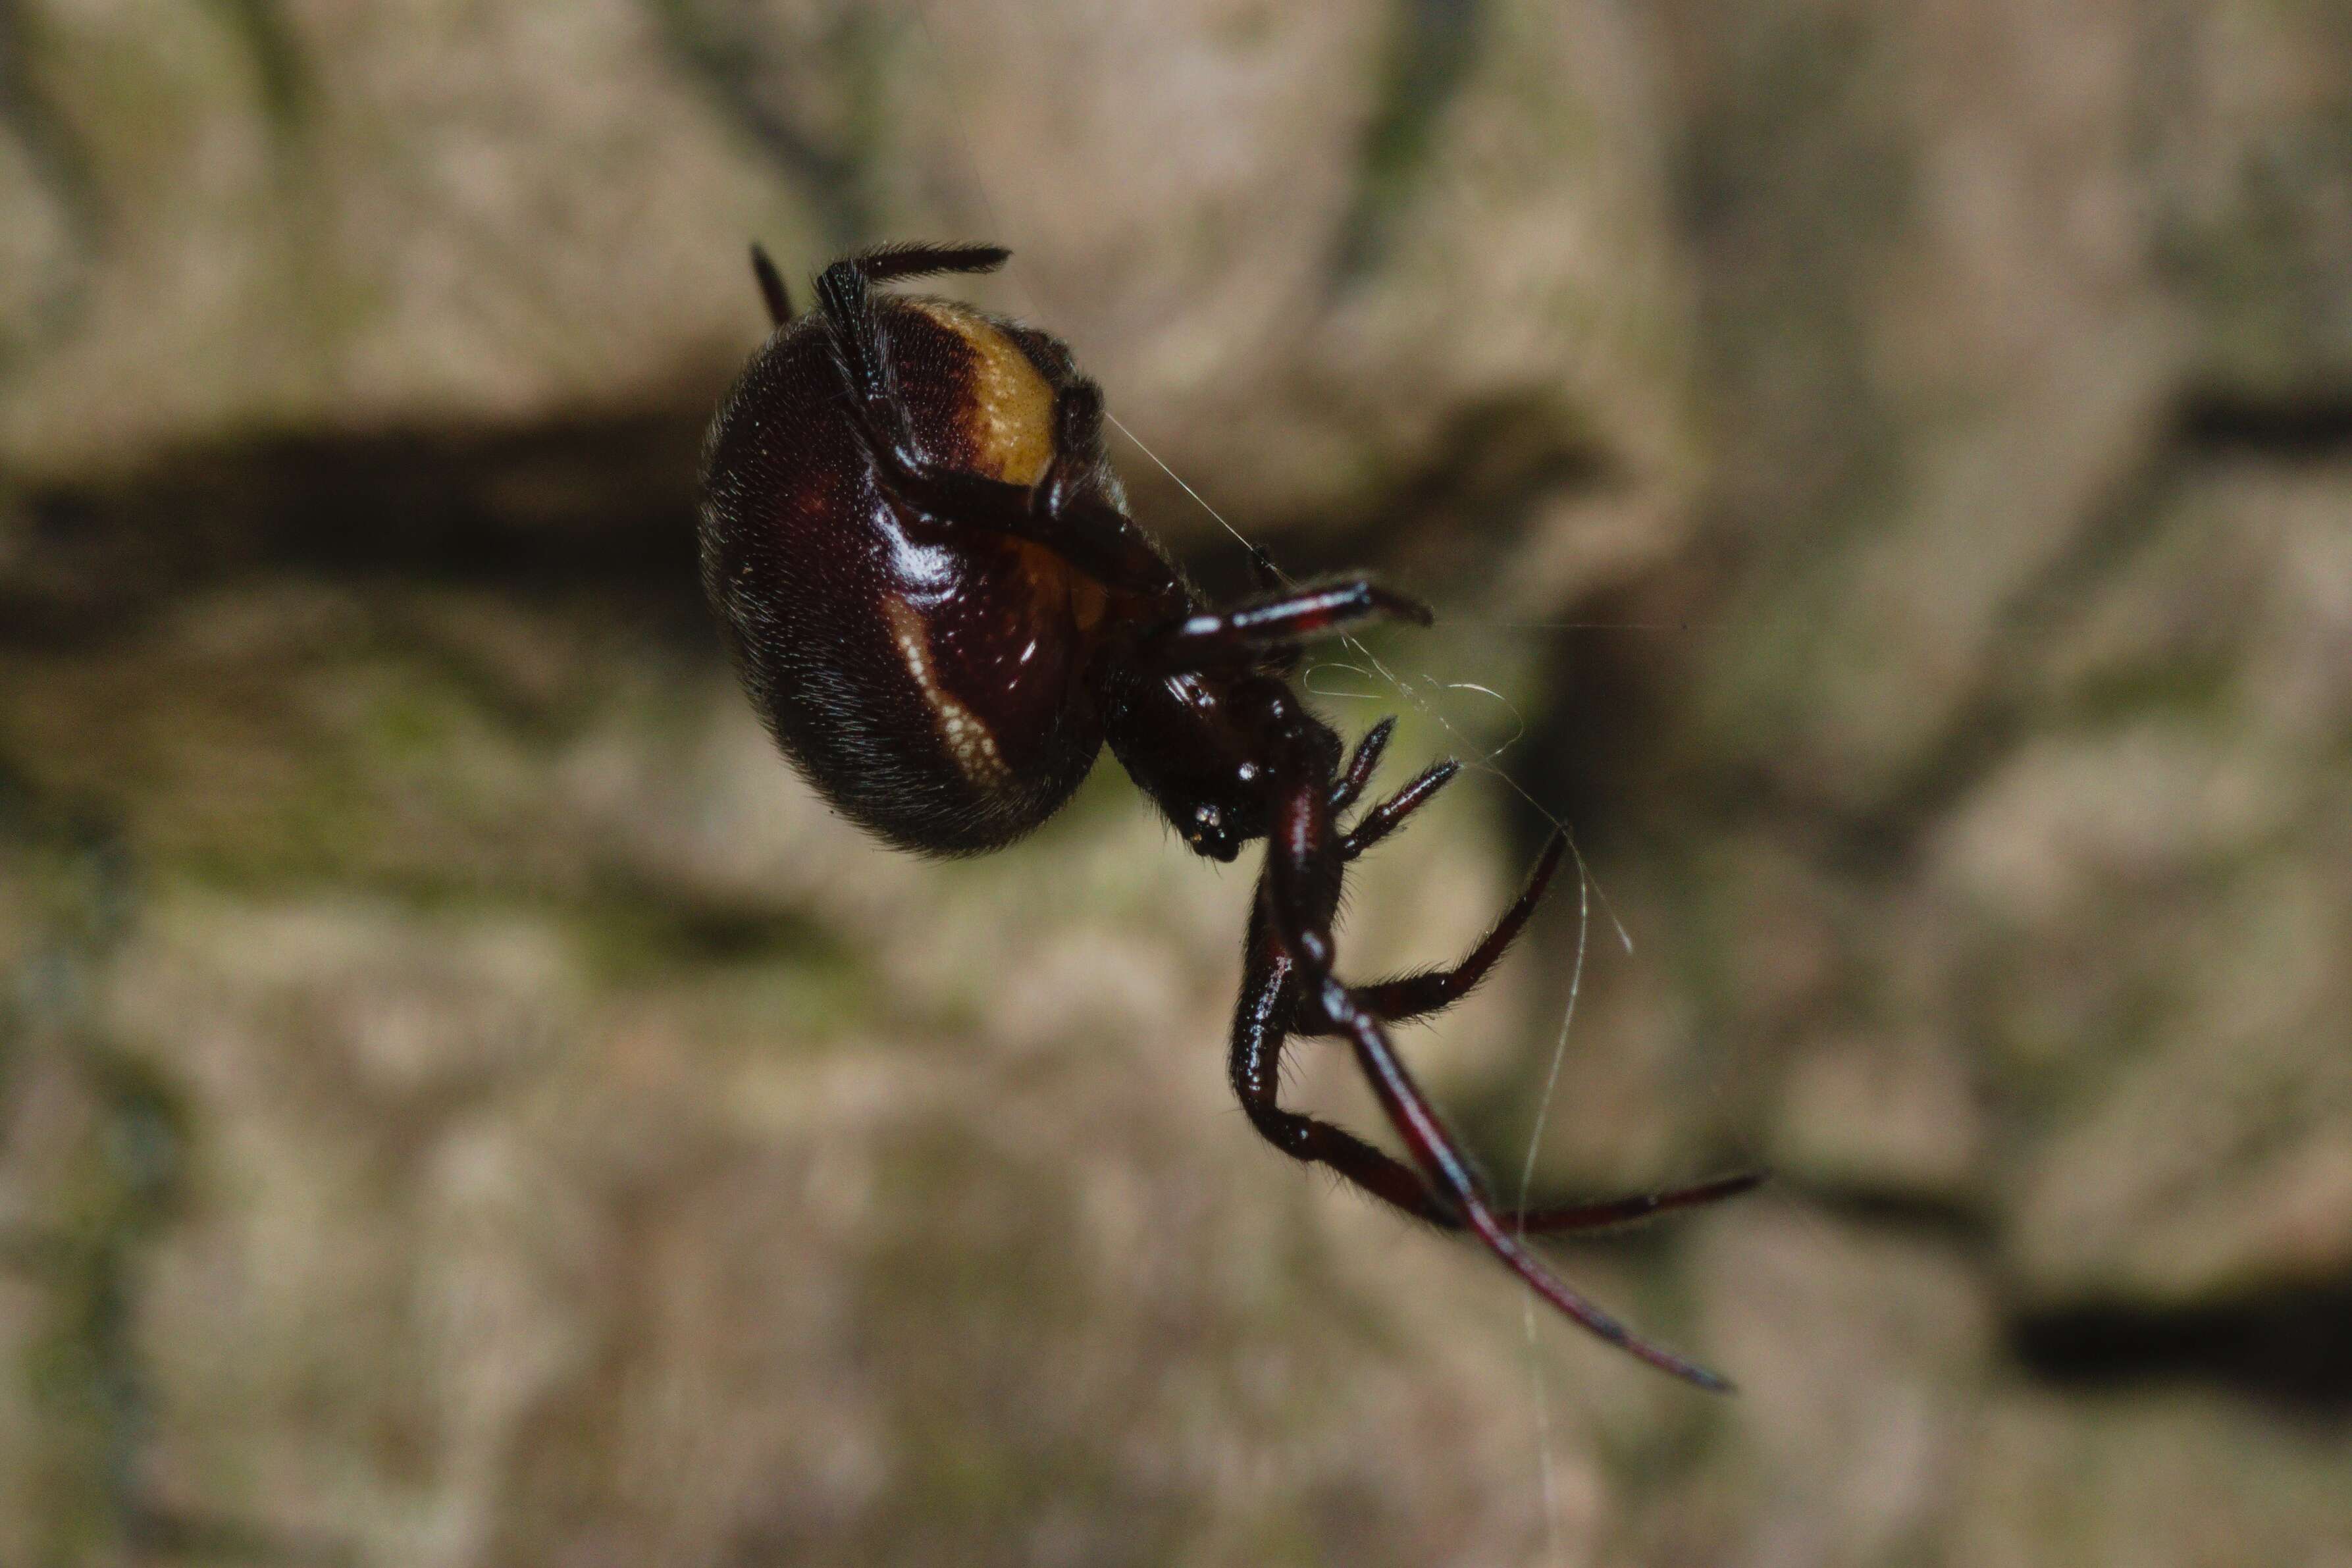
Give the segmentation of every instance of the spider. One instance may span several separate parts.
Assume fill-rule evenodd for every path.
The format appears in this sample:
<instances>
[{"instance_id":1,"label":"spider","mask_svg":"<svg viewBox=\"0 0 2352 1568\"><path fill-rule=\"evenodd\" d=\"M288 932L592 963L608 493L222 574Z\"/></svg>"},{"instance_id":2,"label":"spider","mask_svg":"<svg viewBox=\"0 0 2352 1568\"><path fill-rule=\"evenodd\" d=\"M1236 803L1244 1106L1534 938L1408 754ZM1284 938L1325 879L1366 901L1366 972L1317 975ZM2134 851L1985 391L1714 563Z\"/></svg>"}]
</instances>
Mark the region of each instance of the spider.
<instances>
[{"instance_id":1,"label":"spider","mask_svg":"<svg viewBox=\"0 0 2352 1568\"><path fill-rule=\"evenodd\" d=\"M1106 743L1194 852L1229 863L1250 840L1268 841L1244 939L1244 973L1230 1040L1230 1079L1255 1131L1288 1156L1320 1164L1404 1213L1447 1230L1465 1230L1559 1312L1650 1364L1710 1391L1730 1387L1720 1375L1641 1338L1552 1275L1523 1242L1524 1234L1591 1230L1746 1192L1760 1178L1745 1173L1660 1193L1525 1213L1499 1212L1391 1044L1388 1025L1434 1015L1475 987L1523 929L1561 860L1567 839L1556 831L1517 898L1461 963L1360 986L1336 973L1333 928L1347 866L1393 832L1458 773L1443 760L1344 824L1371 779L1395 724L1383 719L1352 747L1308 710L1290 679L1308 643L1383 619L1430 625L1429 608L1360 574L1291 585L1257 552L1255 595L1215 608L1134 521L1102 447L1103 396L1055 337L955 301L877 291L896 279L993 271L1010 254L996 246L898 244L838 259L815 279L816 310L796 319L782 276L756 245L751 266L775 328L720 406L706 445L700 542L703 579L750 696L788 758L838 812L896 847L952 857L999 848L1037 827L1072 795ZM1409 1165L1331 1123L1278 1104L1280 1053L1293 1034L1345 1039L1413 1162Z\"/></svg>"}]
</instances>

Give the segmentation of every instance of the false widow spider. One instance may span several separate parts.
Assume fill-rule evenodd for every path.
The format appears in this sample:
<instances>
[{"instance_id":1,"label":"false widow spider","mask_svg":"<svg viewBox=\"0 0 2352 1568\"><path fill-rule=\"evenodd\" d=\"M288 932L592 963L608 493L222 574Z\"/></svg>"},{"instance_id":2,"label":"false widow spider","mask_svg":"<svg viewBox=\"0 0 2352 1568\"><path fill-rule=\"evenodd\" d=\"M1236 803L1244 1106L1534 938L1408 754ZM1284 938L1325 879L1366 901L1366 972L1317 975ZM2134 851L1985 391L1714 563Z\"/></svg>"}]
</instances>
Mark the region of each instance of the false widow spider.
<instances>
[{"instance_id":1,"label":"false widow spider","mask_svg":"<svg viewBox=\"0 0 2352 1568\"><path fill-rule=\"evenodd\" d=\"M1444 760L1342 825L1369 784L1394 727L1385 719L1348 752L1289 683L1307 644L1383 617L1429 625L1428 608L1360 574L1288 586L1259 553L1255 595L1214 608L1132 520L1102 446L1102 395L1053 336L957 302L877 290L894 279L994 270L1010 254L998 247L910 244L872 249L833 263L816 279L817 310L795 319L782 276L756 246L752 268L775 328L722 404L706 445L701 530L702 576L750 695L788 758L836 810L898 847L940 857L992 850L1035 828L1071 795L1106 743L1194 851L1228 863L1254 838L1269 843L1245 936L1244 978L1231 1037L1230 1079L1255 1128L1271 1143L1436 1226L1466 1230L1556 1309L1600 1337L1703 1389L1728 1388L1719 1375L1640 1338L1554 1277L1524 1244L1523 1234L1589 1230L1733 1195L1759 1179L1743 1174L1652 1194L1517 1214L1498 1211L1391 1043L1388 1025L1435 1014L1475 987L1524 927L1561 860L1567 839L1555 832L1522 892L1460 963L1357 986L1336 974L1333 928L1347 865L1400 827L1459 771ZM1346 1039L1414 1164L1278 1102L1280 1053L1293 1034Z\"/></svg>"}]
</instances>

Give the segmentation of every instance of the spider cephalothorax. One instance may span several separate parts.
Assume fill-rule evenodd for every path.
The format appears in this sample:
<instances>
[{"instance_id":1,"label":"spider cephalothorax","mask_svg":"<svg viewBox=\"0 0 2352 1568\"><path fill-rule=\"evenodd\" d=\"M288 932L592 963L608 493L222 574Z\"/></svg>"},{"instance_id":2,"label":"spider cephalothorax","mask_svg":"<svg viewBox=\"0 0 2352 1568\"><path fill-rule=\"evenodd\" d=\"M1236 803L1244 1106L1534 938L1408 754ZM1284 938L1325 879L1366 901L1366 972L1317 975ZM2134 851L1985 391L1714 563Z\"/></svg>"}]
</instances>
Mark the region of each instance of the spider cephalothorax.
<instances>
[{"instance_id":1,"label":"spider cephalothorax","mask_svg":"<svg viewBox=\"0 0 2352 1568\"><path fill-rule=\"evenodd\" d=\"M833 264L817 279L818 310L794 320L781 277L756 249L754 268L776 326L719 412L707 447L702 527L703 578L754 701L793 763L841 813L901 847L940 856L991 850L1033 830L1069 797L1106 743L1193 849L1223 861L1260 837L1269 843L1244 944L1244 976L1231 1041L1231 1079L1255 1127L1273 1143L1440 1227L1467 1229L1552 1305L1601 1337L1702 1387L1726 1387L1717 1375L1637 1338L1555 1278L1522 1243L1522 1233L1591 1229L1746 1191L1757 1178L1743 1175L1659 1194L1523 1214L1497 1213L1391 1044L1386 1025L1444 1009L1480 982L1531 915L1565 848L1555 834L1522 893L1462 963L1363 986L1335 973L1332 931L1346 864L1395 829L1457 771L1441 762L1342 826L1377 766L1393 721L1371 729L1349 753L1289 682L1301 646L1380 617L1429 623L1428 609L1360 575L1288 586L1260 559L1257 595L1213 608L1128 512L1101 447L1101 394L1051 336L947 300L877 294L875 284L915 275L993 270L1008 255L1000 247L909 246L872 250ZM1345 1038L1415 1163L1407 1165L1329 1123L1279 1107L1279 1053L1293 1033Z\"/></svg>"}]
</instances>

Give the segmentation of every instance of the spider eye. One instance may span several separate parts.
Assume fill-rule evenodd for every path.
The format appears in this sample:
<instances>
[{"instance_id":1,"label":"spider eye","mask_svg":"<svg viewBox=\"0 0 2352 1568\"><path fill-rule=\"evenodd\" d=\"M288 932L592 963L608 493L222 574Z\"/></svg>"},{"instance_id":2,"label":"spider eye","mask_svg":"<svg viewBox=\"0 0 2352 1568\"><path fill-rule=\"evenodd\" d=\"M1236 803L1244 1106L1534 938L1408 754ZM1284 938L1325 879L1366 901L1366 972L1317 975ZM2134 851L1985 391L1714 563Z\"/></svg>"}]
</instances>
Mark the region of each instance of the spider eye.
<instances>
[{"instance_id":1,"label":"spider eye","mask_svg":"<svg viewBox=\"0 0 2352 1568\"><path fill-rule=\"evenodd\" d=\"M1183 828L1187 842L1195 852L1221 861L1231 861L1238 852L1239 843L1225 823L1222 808L1213 803L1194 805Z\"/></svg>"}]
</instances>

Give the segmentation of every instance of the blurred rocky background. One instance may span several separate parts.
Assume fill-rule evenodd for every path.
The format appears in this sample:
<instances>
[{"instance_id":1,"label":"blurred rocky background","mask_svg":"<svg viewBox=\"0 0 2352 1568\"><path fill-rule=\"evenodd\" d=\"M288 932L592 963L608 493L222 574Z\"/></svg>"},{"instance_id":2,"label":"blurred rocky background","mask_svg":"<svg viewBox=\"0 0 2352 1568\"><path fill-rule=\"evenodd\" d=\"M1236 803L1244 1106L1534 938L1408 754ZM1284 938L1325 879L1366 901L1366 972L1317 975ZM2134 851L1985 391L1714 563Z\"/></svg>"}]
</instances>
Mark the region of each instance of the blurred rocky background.
<instances>
[{"instance_id":1,"label":"blurred rocky background","mask_svg":"<svg viewBox=\"0 0 2352 1568\"><path fill-rule=\"evenodd\" d=\"M60 1564L2352 1564L2352 14L2337 0L1219 1L1112 6L966 0L0 0L0 1565ZM1493 986L1411 1048L1499 1184L1551 1194L1635 1189L1765 1163L1767 1194L1554 1257L1571 1279L1745 1385L1710 1401L1528 1310L1489 1261L1383 1215L1258 1144L1227 1096L1221 1051L1250 878L1186 856L1107 763L1067 816L1013 852L947 866L893 857L829 818L772 753L725 668L693 584L693 468L702 423L763 325L742 252L758 235L797 273L883 237L998 238L1020 254L978 297L1062 331L1136 434L1294 570L1368 563L1440 603L1441 628L1319 662L1311 682L1351 729L1399 710L1406 763L1451 749L1488 763L1365 870L1341 951L1358 973L1438 959L1470 941L1560 816L1590 859ZM1241 548L1132 447L1120 450L1141 511L1216 586L1244 580ZM1334 1050L1302 1047L1293 1093L1364 1127L1377 1117ZM1538 1111L1582 952L1581 985L1549 1118Z\"/></svg>"}]
</instances>

